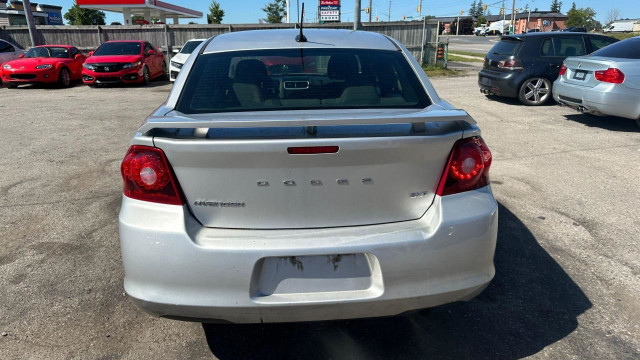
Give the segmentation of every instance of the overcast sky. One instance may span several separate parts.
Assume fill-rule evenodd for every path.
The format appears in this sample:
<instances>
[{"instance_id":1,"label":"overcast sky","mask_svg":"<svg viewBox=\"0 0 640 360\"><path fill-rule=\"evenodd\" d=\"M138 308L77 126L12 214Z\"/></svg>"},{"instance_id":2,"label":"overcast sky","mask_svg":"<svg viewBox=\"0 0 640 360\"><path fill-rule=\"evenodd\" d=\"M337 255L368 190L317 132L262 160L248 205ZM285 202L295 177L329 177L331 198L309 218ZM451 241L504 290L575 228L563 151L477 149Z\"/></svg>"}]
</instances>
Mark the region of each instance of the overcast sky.
<instances>
[{"instance_id":1,"label":"overcast sky","mask_svg":"<svg viewBox=\"0 0 640 360\"><path fill-rule=\"evenodd\" d=\"M225 12L224 23L256 23L261 18L266 17L261 9L270 1L267 0L218 0ZM579 0L575 2L578 7L591 7L596 10L597 14L596 18L604 23L611 8L617 8L623 18L640 18L640 0L618 0L614 1L596 0ZM403 16L417 16L417 6L420 0L373 0L373 16L377 14L380 20L387 20L389 15L389 1L391 1L391 20L401 20ZM467 13L473 0L459 0L445 1L423 0L422 13L437 16L458 15L462 9ZM198 23L205 23L210 0L164 0L164 1L203 12L205 18L192 20ZM527 3L531 9L549 10L552 0L516 0L516 7L524 8ZM353 21L354 0L342 0L342 21ZM41 0L42 3L59 5L63 6L63 13L73 4L73 0ZM308 8L306 16L310 18L314 18L318 2L317 1L306 1L304 6ZM107 12L107 24L113 21L122 22L122 15L118 13ZM491 10L493 14L498 14L501 2L497 0L489 0L488 4L497 3ZM296 14L296 0L291 0L291 15ZM571 2L565 1L562 7L564 14L571 6ZM369 0L362 0L362 8L368 7ZM511 9L511 1L507 0L507 7ZM362 13L363 19L367 15Z\"/></svg>"}]
</instances>

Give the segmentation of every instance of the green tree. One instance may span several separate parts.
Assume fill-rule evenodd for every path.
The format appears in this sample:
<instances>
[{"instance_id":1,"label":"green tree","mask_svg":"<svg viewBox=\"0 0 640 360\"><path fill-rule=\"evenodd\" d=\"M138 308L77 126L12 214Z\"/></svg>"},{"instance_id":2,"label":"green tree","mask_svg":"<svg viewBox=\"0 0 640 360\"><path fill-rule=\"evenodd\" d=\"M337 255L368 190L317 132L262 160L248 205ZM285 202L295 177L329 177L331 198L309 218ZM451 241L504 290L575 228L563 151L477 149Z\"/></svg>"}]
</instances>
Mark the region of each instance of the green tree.
<instances>
[{"instance_id":1,"label":"green tree","mask_svg":"<svg viewBox=\"0 0 640 360\"><path fill-rule=\"evenodd\" d=\"M552 0L551 6L550 9L551 12L561 13L562 2L558 0Z\"/></svg>"},{"instance_id":2,"label":"green tree","mask_svg":"<svg viewBox=\"0 0 640 360\"><path fill-rule=\"evenodd\" d=\"M477 10L477 4L476 0L474 0L469 10L469 15L472 16L476 16Z\"/></svg>"},{"instance_id":3,"label":"green tree","mask_svg":"<svg viewBox=\"0 0 640 360\"><path fill-rule=\"evenodd\" d=\"M577 8L573 7L568 11L566 25L572 27L585 27L588 31L595 30L598 25L595 19L596 14L595 10L589 7L585 8Z\"/></svg>"},{"instance_id":4,"label":"green tree","mask_svg":"<svg viewBox=\"0 0 640 360\"><path fill-rule=\"evenodd\" d=\"M266 19L263 19L268 23L282 23L284 18L286 17L286 0L274 0L268 4L262 9L266 14Z\"/></svg>"},{"instance_id":5,"label":"green tree","mask_svg":"<svg viewBox=\"0 0 640 360\"><path fill-rule=\"evenodd\" d=\"M481 13L481 15L477 17L477 23L478 25L482 24L486 24L487 22L486 18Z\"/></svg>"},{"instance_id":6,"label":"green tree","mask_svg":"<svg viewBox=\"0 0 640 360\"><path fill-rule=\"evenodd\" d=\"M64 19L71 25L105 25L105 13L102 11L92 9L88 9L80 8L74 0L74 4L64 15Z\"/></svg>"},{"instance_id":7,"label":"green tree","mask_svg":"<svg viewBox=\"0 0 640 360\"><path fill-rule=\"evenodd\" d=\"M207 22L210 24L221 24L225 13L218 2L214 0L212 0L212 1L209 7L209 13L207 17Z\"/></svg>"},{"instance_id":8,"label":"green tree","mask_svg":"<svg viewBox=\"0 0 640 360\"><path fill-rule=\"evenodd\" d=\"M119 22L111 22L110 26L111 25L123 25Z\"/></svg>"},{"instance_id":9,"label":"green tree","mask_svg":"<svg viewBox=\"0 0 640 360\"><path fill-rule=\"evenodd\" d=\"M482 0L479 0L476 10L476 13L473 15L477 17L478 17L484 14L484 5Z\"/></svg>"}]
</instances>

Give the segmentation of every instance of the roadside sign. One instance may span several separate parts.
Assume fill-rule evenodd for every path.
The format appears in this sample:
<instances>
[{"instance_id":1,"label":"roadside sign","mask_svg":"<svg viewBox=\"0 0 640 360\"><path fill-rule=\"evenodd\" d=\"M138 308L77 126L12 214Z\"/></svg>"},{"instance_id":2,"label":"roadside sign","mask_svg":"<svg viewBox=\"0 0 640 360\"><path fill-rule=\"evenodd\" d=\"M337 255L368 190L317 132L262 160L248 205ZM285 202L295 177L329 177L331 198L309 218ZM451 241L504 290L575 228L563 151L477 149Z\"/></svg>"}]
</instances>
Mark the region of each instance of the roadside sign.
<instances>
[{"instance_id":1,"label":"roadside sign","mask_svg":"<svg viewBox=\"0 0 640 360\"><path fill-rule=\"evenodd\" d=\"M340 22L340 0L319 0L319 14L321 22Z\"/></svg>"},{"instance_id":2,"label":"roadside sign","mask_svg":"<svg viewBox=\"0 0 640 360\"><path fill-rule=\"evenodd\" d=\"M340 0L320 0L320 7L329 5L330 6L340 6Z\"/></svg>"}]
</instances>

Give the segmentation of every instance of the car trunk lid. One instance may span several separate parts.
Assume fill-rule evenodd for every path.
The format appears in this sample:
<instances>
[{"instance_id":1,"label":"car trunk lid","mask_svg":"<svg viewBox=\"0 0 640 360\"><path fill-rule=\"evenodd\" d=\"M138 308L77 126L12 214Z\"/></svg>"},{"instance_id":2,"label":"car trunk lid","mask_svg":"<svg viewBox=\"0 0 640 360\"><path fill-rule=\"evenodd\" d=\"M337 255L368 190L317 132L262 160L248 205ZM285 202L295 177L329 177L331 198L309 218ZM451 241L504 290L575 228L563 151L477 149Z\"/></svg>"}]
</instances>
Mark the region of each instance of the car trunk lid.
<instances>
[{"instance_id":1,"label":"car trunk lid","mask_svg":"<svg viewBox=\"0 0 640 360\"><path fill-rule=\"evenodd\" d=\"M213 121L202 115L155 119L140 129L154 135L154 145L164 151L175 173L191 212L206 227L264 229L315 228L377 224L418 219L426 212L433 200L438 183L453 145L463 135L459 121L474 122L462 111L414 111L363 112L347 117L339 111L326 111L309 117L302 123L295 117L261 113L245 117L253 126L242 127L218 114ZM290 153L292 148L305 149L320 147L320 153L302 154Z\"/></svg>"},{"instance_id":2,"label":"car trunk lid","mask_svg":"<svg viewBox=\"0 0 640 360\"><path fill-rule=\"evenodd\" d=\"M564 62L564 64L567 68L566 72L562 75L564 81L570 84L587 87L594 87L601 83L595 77L595 72L597 71L606 70L614 65L614 61L601 58L583 57L577 57L573 58L567 58Z\"/></svg>"}]
</instances>

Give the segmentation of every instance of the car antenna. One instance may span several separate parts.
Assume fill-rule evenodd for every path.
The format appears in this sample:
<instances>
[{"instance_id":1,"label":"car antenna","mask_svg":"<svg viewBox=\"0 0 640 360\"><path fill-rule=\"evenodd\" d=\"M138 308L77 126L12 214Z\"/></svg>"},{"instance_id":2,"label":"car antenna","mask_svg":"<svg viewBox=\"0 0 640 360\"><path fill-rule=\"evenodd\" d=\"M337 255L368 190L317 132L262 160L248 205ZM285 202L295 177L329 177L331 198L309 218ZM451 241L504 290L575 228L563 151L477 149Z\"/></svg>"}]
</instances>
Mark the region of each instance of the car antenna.
<instances>
[{"instance_id":1,"label":"car antenna","mask_svg":"<svg viewBox=\"0 0 640 360\"><path fill-rule=\"evenodd\" d=\"M302 4L302 9L300 19L300 33L295 37L296 42L306 42L307 40L303 33L304 12L304 1Z\"/></svg>"}]
</instances>

